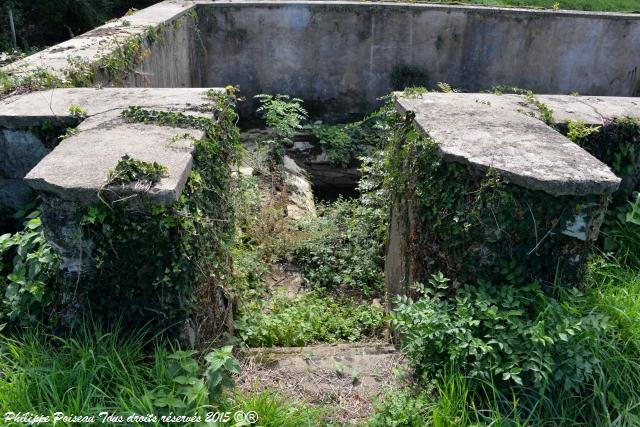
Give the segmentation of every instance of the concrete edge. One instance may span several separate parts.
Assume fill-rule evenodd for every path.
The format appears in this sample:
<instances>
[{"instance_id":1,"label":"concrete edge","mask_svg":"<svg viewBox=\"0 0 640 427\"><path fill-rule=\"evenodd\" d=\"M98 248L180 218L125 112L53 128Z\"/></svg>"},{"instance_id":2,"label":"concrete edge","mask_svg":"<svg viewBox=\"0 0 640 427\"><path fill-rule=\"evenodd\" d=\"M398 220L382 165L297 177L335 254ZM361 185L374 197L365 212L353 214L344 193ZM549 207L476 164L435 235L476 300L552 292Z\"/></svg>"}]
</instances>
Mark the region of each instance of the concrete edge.
<instances>
[{"instance_id":1,"label":"concrete edge","mask_svg":"<svg viewBox=\"0 0 640 427\"><path fill-rule=\"evenodd\" d=\"M504 13L512 13L513 15L550 16L617 19L624 18L640 20L640 5L637 12L613 12L569 10L562 9L558 10L515 7L507 7L459 4L461 3L409 3L401 1L369 1L365 0L359 1L321 0L284 0L280 1L268 0L191 0L200 7L205 6L224 7L235 6L239 7L248 6L273 7L288 6L330 6L341 5L352 6L387 7L418 9L425 9L441 11L459 10L489 14Z\"/></svg>"},{"instance_id":2,"label":"concrete edge","mask_svg":"<svg viewBox=\"0 0 640 427\"><path fill-rule=\"evenodd\" d=\"M473 167L480 170L487 170L491 167L494 168L512 184L535 191L542 191L553 196L583 196L593 194L611 194L617 190L621 182L620 178L616 176L616 180L599 182L595 186L593 181L580 181L567 190L567 185L565 181L559 180L544 180L523 176L503 169L498 167L490 166L472 161L462 156L455 155L444 151L437 142L439 155L446 161ZM402 96L402 92L393 92L393 96L395 108L402 114L409 112L397 99ZM562 136L569 143L573 145L579 150L589 157L593 157L590 153L586 152L583 148ZM428 131L423 128L415 119L414 123L422 134L430 138ZM589 184L588 189L583 189L581 183ZM602 164L608 169L610 170L609 166Z\"/></svg>"}]
</instances>

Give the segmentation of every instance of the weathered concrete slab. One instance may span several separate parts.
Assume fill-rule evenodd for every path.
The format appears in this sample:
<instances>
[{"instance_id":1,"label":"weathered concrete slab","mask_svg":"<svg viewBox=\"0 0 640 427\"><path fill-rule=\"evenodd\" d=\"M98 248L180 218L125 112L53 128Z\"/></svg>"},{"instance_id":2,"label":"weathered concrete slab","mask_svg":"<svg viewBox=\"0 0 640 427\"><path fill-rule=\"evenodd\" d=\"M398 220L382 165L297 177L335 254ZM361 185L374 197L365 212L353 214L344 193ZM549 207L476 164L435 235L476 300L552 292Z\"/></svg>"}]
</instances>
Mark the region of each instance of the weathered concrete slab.
<instances>
[{"instance_id":1,"label":"weathered concrete slab","mask_svg":"<svg viewBox=\"0 0 640 427\"><path fill-rule=\"evenodd\" d=\"M555 123L564 124L570 121L582 121L590 125L599 125L617 118L626 117L640 117L640 98L632 97L586 96L562 95L541 95L535 94L535 99L544 104L553 111L553 118ZM525 96L510 94L497 95L486 93L473 94L474 101L485 104L490 104L495 107L511 109L511 110L539 115L539 109L530 103Z\"/></svg>"},{"instance_id":2,"label":"weathered concrete slab","mask_svg":"<svg viewBox=\"0 0 640 427\"><path fill-rule=\"evenodd\" d=\"M526 101L525 97L483 94L459 94L428 93L416 98L396 97L397 106L401 112L413 111L416 115L415 120L418 127L436 142L443 158L483 169L494 168L512 183L533 190L540 190L556 196L563 195L610 194L618 188L620 180L607 166L559 133L539 120L521 112L514 106Z\"/></svg>"},{"instance_id":3,"label":"weathered concrete slab","mask_svg":"<svg viewBox=\"0 0 640 427\"><path fill-rule=\"evenodd\" d=\"M585 96L551 95L540 95L535 97L553 110L553 116L555 121L559 123L565 123L569 121L581 121L591 125L601 125L616 118L629 117L640 117L640 98L634 97L607 97Z\"/></svg>"},{"instance_id":4,"label":"weathered concrete slab","mask_svg":"<svg viewBox=\"0 0 640 427\"><path fill-rule=\"evenodd\" d=\"M197 86L199 82L195 77L198 73L192 74L193 62L197 61L192 28L186 28L186 16L195 4L186 0L168 0L107 23L86 33L1 68L5 72L17 75L27 74L36 70L43 70L63 78L65 77L64 71L70 68L70 59L75 62L92 66L96 72L96 82L111 85L110 78L97 66L102 59L121 49L125 41L133 37L142 37L149 33L149 29L155 29L159 36L155 43L145 39L142 47L147 53L140 52L140 63L135 65L136 70L128 70L124 79L128 82L124 85L166 87Z\"/></svg>"},{"instance_id":5,"label":"weathered concrete slab","mask_svg":"<svg viewBox=\"0 0 640 427\"><path fill-rule=\"evenodd\" d=\"M177 200L191 170L193 146L191 140L181 137L187 134L198 140L205 135L201 130L176 128L138 123L129 123L120 115L122 110L133 105L154 109L204 115L201 108L210 102L204 94L205 89L66 89L34 93L16 98L10 98L0 104L0 126L13 127L35 126L47 120L54 121L79 120L73 118L69 111L69 105L78 105L87 111L87 118L80 123L77 134L65 139L26 175L25 180L33 188L41 192L52 193L66 200L87 204L97 201L98 192L109 196L109 191L123 196L138 192L152 197L154 203L169 204ZM168 168L168 174L151 188L140 190L134 187L105 188L108 174L125 154L143 161L160 163Z\"/></svg>"},{"instance_id":6,"label":"weathered concrete slab","mask_svg":"<svg viewBox=\"0 0 640 427\"><path fill-rule=\"evenodd\" d=\"M46 121L51 121L69 125L79 122L68 110L71 105L79 106L87 112L88 117L110 113L118 115L121 110L133 105L148 108L159 108L180 111L195 110L207 104L208 100L203 94L207 89L198 88L164 89L138 88L77 88L73 89L58 89L31 93L24 95L11 97L0 102L0 127L9 128L22 128L40 125Z\"/></svg>"}]
</instances>

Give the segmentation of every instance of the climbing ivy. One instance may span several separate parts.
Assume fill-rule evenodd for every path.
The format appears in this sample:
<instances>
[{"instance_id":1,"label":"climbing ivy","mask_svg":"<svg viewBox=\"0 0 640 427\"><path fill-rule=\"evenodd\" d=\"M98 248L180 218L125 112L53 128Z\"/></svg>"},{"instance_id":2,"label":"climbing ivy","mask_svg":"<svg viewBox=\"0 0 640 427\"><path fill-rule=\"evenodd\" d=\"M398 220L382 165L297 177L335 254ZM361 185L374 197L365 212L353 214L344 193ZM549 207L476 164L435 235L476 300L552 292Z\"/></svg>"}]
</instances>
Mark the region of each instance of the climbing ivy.
<instances>
[{"instance_id":1,"label":"climbing ivy","mask_svg":"<svg viewBox=\"0 0 640 427\"><path fill-rule=\"evenodd\" d=\"M83 234L95 243L94 253L95 269L92 277L75 296L76 303L90 305L93 311L108 319L117 319L120 315L127 324L150 322L160 326L174 326L195 310L196 294L202 303L214 300L213 294L218 295L230 268L227 247L233 232L233 211L229 195L232 165L237 161L238 137L234 90L230 88L226 93L209 91L212 118L131 107L121 114L129 121L184 128L196 128L205 131L207 137L195 141L194 166L184 190L176 203L167 207L151 205L141 208L139 202L133 207L122 204L108 205L100 202L88 208L83 219Z\"/></svg>"},{"instance_id":2,"label":"climbing ivy","mask_svg":"<svg viewBox=\"0 0 640 427\"><path fill-rule=\"evenodd\" d=\"M124 184L134 182L145 182L151 185L154 184L167 174L167 170L166 166L161 165L156 162L151 163L132 158L128 155L124 155L118 162L115 168L109 172L107 179L107 185Z\"/></svg>"},{"instance_id":3,"label":"climbing ivy","mask_svg":"<svg viewBox=\"0 0 640 427\"><path fill-rule=\"evenodd\" d=\"M569 122L566 129L560 129L571 139L595 157L612 168L613 172L624 180L615 196L616 205L624 204L632 198L634 192L640 191L640 119L634 118L620 118L604 123L604 126L589 127L579 122Z\"/></svg>"},{"instance_id":4,"label":"climbing ivy","mask_svg":"<svg viewBox=\"0 0 640 427\"><path fill-rule=\"evenodd\" d=\"M595 218L602 214L599 209L606 202L599 196L552 196L544 192L529 190L509 183L498 171L473 169L461 164L444 161L437 151L437 144L419 132L413 123L413 116L409 114L404 118L397 115L392 124L394 131L387 153L387 184L394 198L412 201L411 213L416 219L416 226L408 240L407 252L416 262L417 281L441 270L447 276L457 279L451 285L453 289L460 283L472 283L479 279L490 280L508 272L525 280L543 280L549 282L560 280L564 283L577 283L577 278L583 271L589 244L562 233L578 215ZM582 230L587 236L590 230Z\"/></svg>"}]
</instances>

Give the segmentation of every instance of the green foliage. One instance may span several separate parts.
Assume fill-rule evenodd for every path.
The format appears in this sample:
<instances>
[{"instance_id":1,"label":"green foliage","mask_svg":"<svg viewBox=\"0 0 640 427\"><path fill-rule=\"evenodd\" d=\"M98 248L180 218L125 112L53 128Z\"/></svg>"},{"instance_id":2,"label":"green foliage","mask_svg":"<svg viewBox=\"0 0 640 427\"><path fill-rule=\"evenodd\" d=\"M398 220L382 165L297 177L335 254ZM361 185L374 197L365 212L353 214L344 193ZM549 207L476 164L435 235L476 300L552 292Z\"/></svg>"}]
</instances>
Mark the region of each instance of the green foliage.
<instances>
[{"instance_id":1,"label":"green foliage","mask_svg":"<svg viewBox=\"0 0 640 427\"><path fill-rule=\"evenodd\" d=\"M28 48L32 46L48 46L68 39L73 35L79 35L98 26L103 24L110 19L125 14L131 7L142 8L157 2L157 0L61 0L54 2L47 0L34 0L27 2L9 0L8 2L13 11L19 47ZM6 8L0 8L0 50L4 49L10 45L7 13Z\"/></svg>"},{"instance_id":2,"label":"green foliage","mask_svg":"<svg viewBox=\"0 0 640 427\"><path fill-rule=\"evenodd\" d=\"M551 109L537 98L535 96L533 92L528 90L524 93L526 97L528 102L537 108L540 114L537 116L533 113L529 113L534 117L536 117L543 122L548 125L553 125L555 121L553 115L553 110Z\"/></svg>"},{"instance_id":3,"label":"green foliage","mask_svg":"<svg viewBox=\"0 0 640 427\"><path fill-rule=\"evenodd\" d=\"M292 402L272 391L267 391L255 393L237 392L230 397L226 405L222 408L231 412L240 411L244 412L253 411L258 414L258 421L257 425L267 427L288 427L317 426L326 425L323 421L323 415L328 411L324 411L299 402Z\"/></svg>"},{"instance_id":4,"label":"green foliage","mask_svg":"<svg viewBox=\"0 0 640 427\"><path fill-rule=\"evenodd\" d=\"M143 209L132 209L121 203L111 206L99 203L89 208L83 218L83 233L95 243L94 255L95 269L92 280L78 291L68 304L89 305L95 313L107 319L114 319L126 305L123 321L128 325L150 322L159 327L174 326L196 309L196 290L201 301L207 301L214 292L218 292L226 279L230 268L227 248L232 240L234 214L230 197L231 167L237 161L238 134L233 93L210 92L213 118L146 110L132 106L122 114L131 121L184 128L195 128L205 130L206 138L195 141L194 166L180 199L171 206L147 206Z\"/></svg>"},{"instance_id":5,"label":"green foliage","mask_svg":"<svg viewBox=\"0 0 640 427\"><path fill-rule=\"evenodd\" d=\"M136 182L144 183L150 185L154 184L167 175L168 170L166 166L161 165L156 162L151 163L136 159L131 158L129 155L125 154L118 162L113 170L109 171L107 179L107 185L115 185Z\"/></svg>"},{"instance_id":6,"label":"green foliage","mask_svg":"<svg viewBox=\"0 0 640 427\"><path fill-rule=\"evenodd\" d=\"M446 83L442 82L437 83L437 87L441 92L446 93L455 93L460 91L458 90L457 90L450 85Z\"/></svg>"},{"instance_id":7,"label":"green foliage","mask_svg":"<svg viewBox=\"0 0 640 427\"><path fill-rule=\"evenodd\" d=\"M28 325L39 321L53 302L54 294L51 288L51 283L57 273L59 261L51 246L46 242L38 210L27 216L23 230L12 234L5 234L0 236L0 288L3 292L3 299L0 311L0 329L4 328L8 322L13 325Z\"/></svg>"},{"instance_id":8,"label":"green foliage","mask_svg":"<svg viewBox=\"0 0 640 427\"><path fill-rule=\"evenodd\" d=\"M205 357L207 364L205 376L209 391L210 396L220 396L225 388L232 388L234 384L232 375L240 374L240 365L233 355L233 346L226 346L208 353Z\"/></svg>"},{"instance_id":9,"label":"green foliage","mask_svg":"<svg viewBox=\"0 0 640 427\"><path fill-rule=\"evenodd\" d=\"M608 329L606 316L594 314L582 314L562 301L546 296L538 284L510 284L494 285L484 282L459 289L455 297L447 297L448 287L440 277L434 276L430 287L420 289L421 296L416 302L408 297L397 297L391 321L402 335L406 350L419 372L435 378L451 360L470 377L488 380L494 377L514 385L526 385L541 390L552 380L566 391L579 392L590 379L599 362L591 352L589 340L593 340L593 334L602 334ZM570 299L575 302L584 297L576 291L571 291Z\"/></svg>"},{"instance_id":10,"label":"green foliage","mask_svg":"<svg viewBox=\"0 0 640 427\"><path fill-rule=\"evenodd\" d=\"M94 83L95 72L94 67L89 61L69 56L67 58L67 66L63 71L64 78L68 87L91 87Z\"/></svg>"},{"instance_id":11,"label":"green foliage","mask_svg":"<svg viewBox=\"0 0 640 427\"><path fill-rule=\"evenodd\" d=\"M460 283L473 282L480 277L490 281L500 276L500 263L513 261L520 267L522 276L531 281L540 280L551 282L561 279L565 284L576 283L584 272L584 265L589 248L589 243L581 243L562 233L577 214L583 214L589 217L597 217L601 213L598 207L606 204L601 196L552 196L540 191L534 191L506 183L496 170L479 171L457 163L443 161L434 142L423 136L413 125L412 117L397 118L392 122L394 133L387 150L387 172L385 180L392 197L414 201L413 211L419 232L408 249L409 256L417 260L429 260L417 264L415 273L420 281L439 271Z\"/></svg>"},{"instance_id":12,"label":"green foliage","mask_svg":"<svg viewBox=\"0 0 640 427\"><path fill-rule=\"evenodd\" d=\"M615 175L626 178L615 196L615 205L624 204L636 191L640 191L640 165L638 161L640 141L640 120L632 118L621 118L614 121L606 123L602 127L590 128L589 133L576 140L571 137L576 133L576 127L583 128L579 123L569 123L567 136L595 157L612 168Z\"/></svg>"},{"instance_id":13,"label":"green foliage","mask_svg":"<svg viewBox=\"0 0 640 427\"><path fill-rule=\"evenodd\" d=\"M205 355L206 364L199 363L195 351L169 350L172 346L147 338L142 331L124 333L121 329L104 330L87 318L82 328L73 330L63 338L48 335L40 330L28 330L18 338L6 339L0 351L0 368L4 374L0 378L0 409L4 412L28 412L45 415L60 411L69 414L96 415L103 411L126 416L131 414L184 415L203 414L211 410L211 405L224 400L223 389L232 386L230 375L237 373L239 368L228 346Z\"/></svg>"},{"instance_id":14,"label":"green foliage","mask_svg":"<svg viewBox=\"0 0 640 427\"><path fill-rule=\"evenodd\" d=\"M346 168L353 162L360 150L360 147L354 145L350 135L344 126L336 125L324 125L319 120L309 125L304 128L310 130L316 139L318 144L328 155L329 161L332 166Z\"/></svg>"},{"instance_id":15,"label":"green foliage","mask_svg":"<svg viewBox=\"0 0 640 427\"><path fill-rule=\"evenodd\" d=\"M429 425L430 417L432 410L432 401L426 393L418 393L416 394L409 390L393 390L384 395L384 401L377 403L375 413L368 419L368 427L421 427Z\"/></svg>"},{"instance_id":16,"label":"green foliage","mask_svg":"<svg viewBox=\"0 0 640 427\"><path fill-rule=\"evenodd\" d=\"M634 268L640 267L640 193L637 193L634 202L629 201L626 205L610 207L607 213L604 226L601 232L604 237L604 250L608 252L612 252L620 262Z\"/></svg>"},{"instance_id":17,"label":"green foliage","mask_svg":"<svg viewBox=\"0 0 640 427\"><path fill-rule=\"evenodd\" d=\"M60 88L81 87L87 87L93 85L95 72L92 65L79 59L68 57L67 60L68 65L62 70L61 74L54 73L44 68L38 68L28 73L15 75L0 71L0 97L32 91Z\"/></svg>"},{"instance_id":18,"label":"green foliage","mask_svg":"<svg viewBox=\"0 0 640 427\"><path fill-rule=\"evenodd\" d=\"M82 119L86 117L87 115L87 111L78 105L74 104L70 105L68 109L71 116L76 119Z\"/></svg>"},{"instance_id":19,"label":"green foliage","mask_svg":"<svg viewBox=\"0 0 640 427\"><path fill-rule=\"evenodd\" d=\"M115 41L109 53L101 56L99 60L99 68L103 70L109 78L117 80L122 78L128 72L132 70L149 54L149 50L145 47L145 43L148 36L145 34L131 36L121 41ZM152 39L156 35L152 32Z\"/></svg>"},{"instance_id":20,"label":"green foliage","mask_svg":"<svg viewBox=\"0 0 640 427\"><path fill-rule=\"evenodd\" d=\"M381 207L364 205L358 199L350 200L341 199L329 205L317 205L317 217L311 217L301 220L298 227L309 237L299 243L294 250L294 255L303 274L305 282L312 288L323 288L331 291L353 293L366 296L381 295L383 291L385 243L387 211Z\"/></svg>"},{"instance_id":21,"label":"green foliage","mask_svg":"<svg viewBox=\"0 0 640 427\"><path fill-rule=\"evenodd\" d=\"M579 144L585 139L594 134L600 131L601 126L587 126L584 121L579 120L574 122L570 120L567 124L567 137L572 141Z\"/></svg>"},{"instance_id":22,"label":"green foliage","mask_svg":"<svg viewBox=\"0 0 640 427\"><path fill-rule=\"evenodd\" d=\"M632 345L640 345L640 294L640 277L637 273L637 263L629 267L624 264L624 258L605 255L593 258L589 267L590 274L588 284L590 288L590 303L610 317L615 324L622 337L623 342L627 342Z\"/></svg>"},{"instance_id":23,"label":"green foliage","mask_svg":"<svg viewBox=\"0 0 640 427\"><path fill-rule=\"evenodd\" d=\"M331 296L318 292L309 292L291 299L284 293L274 293L268 301L257 299L246 301L240 308L241 314L235 324L236 331L244 343L250 347L295 346L302 346L320 342L327 342L331 343L345 341L354 342L366 337L379 337L383 329L383 309L380 305L358 304L345 299L334 300Z\"/></svg>"},{"instance_id":24,"label":"green foliage","mask_svg":"<svg viewBox=\"0 0 640 427\"><path fill-rule=\"evenodd\" d=\"M264 143L267 147L272 165L281 164L283 158L286 145L289 144L296 131L300 129L303 121L307 118L307 113L302 104L302 100L297 98L292 99L286 95L275 95L259 94L254 97L260 101L260 107L256 110L262 117L265 121L266 125L274 130L274 137L265 139Z\"/></svg>"}]
</instances>

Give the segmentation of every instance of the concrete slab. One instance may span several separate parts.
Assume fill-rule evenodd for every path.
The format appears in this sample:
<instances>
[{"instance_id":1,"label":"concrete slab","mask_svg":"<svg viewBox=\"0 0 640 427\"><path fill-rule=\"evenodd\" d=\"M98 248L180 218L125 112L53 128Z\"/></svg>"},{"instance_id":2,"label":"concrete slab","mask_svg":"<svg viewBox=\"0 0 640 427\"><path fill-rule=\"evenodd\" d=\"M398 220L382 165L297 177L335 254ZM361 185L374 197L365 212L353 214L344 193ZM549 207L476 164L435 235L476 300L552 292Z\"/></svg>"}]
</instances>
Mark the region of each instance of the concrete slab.
<instances>
[{"instance_id":1,"label":"concrete slab","mask_svg":"<svg viewBox=\"0 0 640 427\"><path fill-rule=\"evenodd\" d=\"M439 150L445 160L468 164L482 169L493 168L499 171L509 182L529 189L543 191L554 196L567 195L610 194L618 188L620 180L607 166L540 120L518 111L518 104L526 105L526 98L513 95L428 93L416 98L409 98L396 94L396 104L400 112L414 111L416 115L415 121L420 130L437 142Z\"/></svg>"},{"instance_id":2,"label":"concrete slab","mask_svg":"<svg viewBox=\"0 0 640 427\"><path fill-rule=\"evenodd\" d=\"M205 116L209 114L201 108L211 103L204 94L205 89L66 89L34 93L0 102L0 126L11 127L37 126L47 120L62 122L76 120L69 114L69 105L78 105L87 111L87 117L78 126L78 133L64 140L26 175L25 180L33 189L43 192L56 194L63 199L86 205L96 201L100 192L102 198L117 199L125 197L129 200L133 199L132 195L151 197L154 203L166 205L177 201L191 170L193 148L192 140L182 137L187 133L191 138L202 139L205 132L195 129L183 129L139 123L128 123L121 115L122 110L133 105L159 110L172 111ZM107 176L124 154L143 161L160 163L168 168L168 174L151 188L140 188L135 185L106 187Z\"/></svg>"},{"instance_id":3,"label":"concrete slab","mask_svg":"<svg viewBox=\"0 0 640 427\"><path fill-rule=\"evenodd\" d=\"M539 95L535 97L554 111L553 114L554 120L558 123L565 123L569 121L576 121L580 120L591 125L601 125L616 118L629 117L640 118L640 98L634 97L607 97L585 96L551 95Z\"/></svg>"},{"instance_id":4,"label":"concrete slab","mask_svg":"<svg viewBox=\"0 0 640 427\"><path fill-rule=\"evenodd\" d=\"M146 8L128 16L116 19L79 36L51 47L1 68L2 71L16 75L25 74L39 69L43 69L63 77L63 71L69 67L68 57L78 61L93 64L97 63L101 57L108 56L120 47L123 41L130 37L144 34L151 27L157 28L162 25L170 24L186 14L194 7L194 3L186 0L168 0Z\"/></svg>"},{"instance_id":5,"label":"concrete slab","mask_svg":"<svg viewBox=\"0 0 640 427\"><path fill-rule=\"evenodd\" d=\"M640 117L640 98L632 97L584 96L562 95L540 95L536 94L535 98L553 111L553 118L555 123L566 124L569 120L576 121L580 120L591 125L601 125L616 118L627 117ZM478 103L489 104L499 108L507 108L521 112L539 114L539 110L527 100L526 96L510 94L497 95L486 93L465 94L469 96L473 95L473 100Z\"/></svg>"},{"instance_id":6,"label":"concrete slab","mask_svg":"<svg viewBox=\"0 0 640 427\"><path fill-rule=\"evenodd\" d=\"M134 105L146 108L159 108L178 111L196 110L209 102L204 93L206 88L173 88L163 89L141 88L76 88L74 89L57 89L37 92L11 97L0 102L0 127L14 129L40 125L46 121L51 121L62 124L71 125L79 121L70 115L69 106L76 105L87 111L87 117L111 113L117 115L124 108Z\"/></svg>"}]
</instances>

